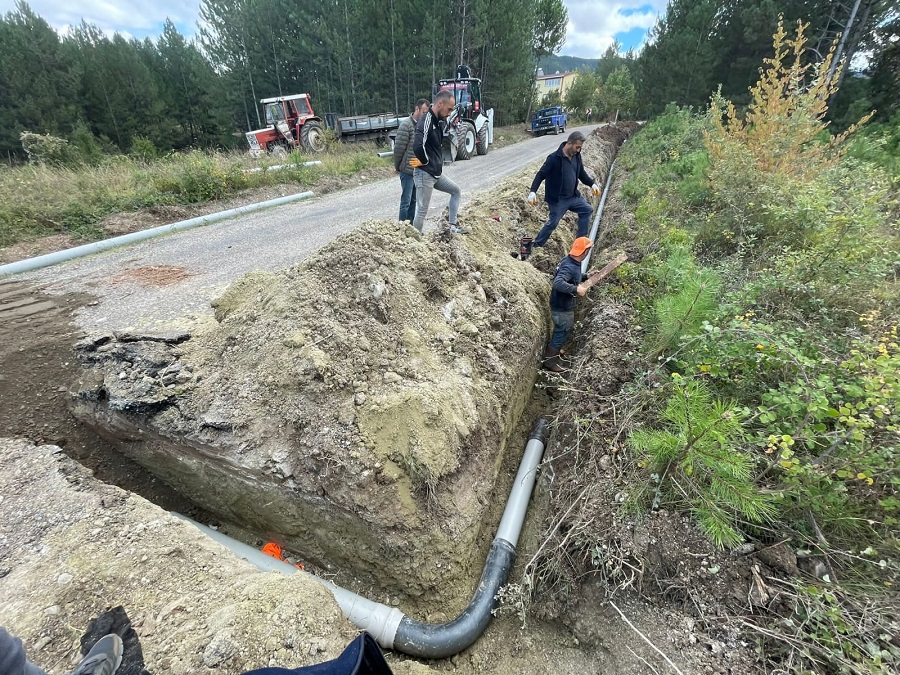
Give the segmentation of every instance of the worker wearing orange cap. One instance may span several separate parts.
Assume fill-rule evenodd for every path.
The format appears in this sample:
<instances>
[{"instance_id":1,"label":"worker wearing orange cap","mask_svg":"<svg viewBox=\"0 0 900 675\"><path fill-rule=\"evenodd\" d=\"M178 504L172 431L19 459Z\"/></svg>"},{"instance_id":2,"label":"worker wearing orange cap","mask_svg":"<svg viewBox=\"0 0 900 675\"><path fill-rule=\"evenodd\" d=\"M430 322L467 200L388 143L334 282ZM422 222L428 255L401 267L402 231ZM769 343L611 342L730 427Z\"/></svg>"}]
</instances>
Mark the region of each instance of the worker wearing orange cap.
<instances>
[{"instance_id":1,"label":"worker wearing orange cap","mask_svg":"<svg viewBox=\"0 0 900 675\"><path fill-rule=\"evenodd\" d=\"M543 361L544 369L557 373L565 371L560 364L560 353L571 332L575 320L574 316L577 299L587 293L588 287L582 282L599 273L596 269L586 275L582 273L581 264L593 245L589 237L578 237L573 243L569 253L558 265L554 276L550 298L550 307L554 328L551 340L544 354Z\"/></svg>"}]
</instances>

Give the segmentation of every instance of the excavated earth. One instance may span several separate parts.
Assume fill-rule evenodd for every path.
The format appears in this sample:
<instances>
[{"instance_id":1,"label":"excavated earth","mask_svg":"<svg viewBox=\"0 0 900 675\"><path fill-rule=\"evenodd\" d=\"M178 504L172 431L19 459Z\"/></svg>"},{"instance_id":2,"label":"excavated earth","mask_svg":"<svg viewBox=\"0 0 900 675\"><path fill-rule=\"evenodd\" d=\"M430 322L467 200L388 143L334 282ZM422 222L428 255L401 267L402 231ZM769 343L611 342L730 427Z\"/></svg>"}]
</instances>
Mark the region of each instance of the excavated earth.
<instances>
[{"instance_id":1,"label":"excavated earth","mask_svg":"<svg viewBox=\"0 0 900 675\"><path fill-rule=\"evenodd\" d=\"M510 231L518 228L509 206L522 202L500 188L495 206L475 205L468 222L473 231L465 237L422 236L406 224L369 221L292 268L274 273L248 273L213 302L215 317L167 333L92 335L76 346L85 369L74 390L75 416L91 425L129 457L213 515L279 543L319 568L348 570L362 585L413 600L425 594L465 605L471 592L464 580L476 577L483 562L482 534L491 527L498 476L531 393L547 331L548 278L535 267L510 258ZM585 151L586 163L601 177L617 145L599 137Z\"/></svg>"},{"instance_id":2,"label":"excavated earth","mask_svg":"<svg viewBox=\"0 0 900 675\"><path fill-rule=\"evenodd\" d=\"M526 265L510 256L522 234L535 234L543 215L522 202L524 172L462 213L473 232L465 237L421 236L409 227L388 222L369 222L302 263L279 273L246 275L214 302L215 318L167 332L86 336L76 347L83 367L69 395L80 424L88 424L123 455L122 462L136 461L186 500L194 516L244 533L250 544L272 539L286 546L292 557L377 600L388 600L424 621L449 621L470 598L533 418L566 391L536 370L548 328L549 272L571 243L573 219L569 215L549 244ZM121 604L136 632L122 672L235 673L269 664L294 667L333 658L355 633L326 591L303 574L287 578L256 571L184 522L127 490L102 483L56 447L15 439L0 441L0 623L22 638L31 657L50 672L69 671L89 621ZM625 601L635 627L629 628L587 593L568 629L534 616L521 624L513 600L481 641L458 657L428 666L391 654L394 672L598 673L651 672L668 667L633 632L666 647L679 615ZM588 139L584 162L601 184L625 131L606 127ZM684 672L727 672L710 666L702 653L683 653L678 658ZM548 508L553 475L541 477L534 509ZM540 516L525 526L523 552L538 546ZM529 551L513 574L519 579Z\"/></svg>"}]
</instances>

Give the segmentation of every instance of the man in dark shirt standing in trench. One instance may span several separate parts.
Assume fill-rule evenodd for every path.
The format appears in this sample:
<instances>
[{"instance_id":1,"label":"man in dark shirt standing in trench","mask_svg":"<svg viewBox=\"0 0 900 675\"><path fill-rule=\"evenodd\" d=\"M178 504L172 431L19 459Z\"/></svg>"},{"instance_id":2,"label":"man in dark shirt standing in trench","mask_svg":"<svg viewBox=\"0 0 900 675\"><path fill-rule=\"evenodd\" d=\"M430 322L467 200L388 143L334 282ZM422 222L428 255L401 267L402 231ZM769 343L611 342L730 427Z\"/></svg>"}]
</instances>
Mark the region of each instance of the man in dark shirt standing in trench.
<instances>
[{"instance_id":1,"label":"man in dark shirt standing in trench","mask_svg":"<svg viewBox=\"0 0 900 675\"><path fill-rule=\"evenodd\" d=\"M579 237L574 241L569 253L558 265L553 279L550 300L551 317L554 325L552 336L543 358L543 368L556 373L564 372L559 359L561 350L569 337L575 322L575 310L578 297L584 297L591 285L584 282L602 273L593 269L586 275L582 273L582 262L592 247L592 241L587 237Z\"/></svg>"},{"instance_id":2,"label":"man in dark shirt standing in trench","mask_svg":"<svg viewBox=\"0 0 900 675\"><path fill-rule=\"evenodd\" d=\"M530 251L530 245L541 247L545 244L565 213L571 210L579 215L577 237L587 236L590 223L590 217L593 210L590 204L579 194L578 187L579 181L592 188L594 196L599 196L600 191L594 180L585 171L580 153L586 137L580 132L576 131L571 133L566 141L553 153L549 155L533 180L527 200L529 204L536 205L537 199L536 192L541 184L545 182L545 199L550 209L549 218L531 244L524 247L523 254L526 258Z\"/></svg>"}]
</instances>

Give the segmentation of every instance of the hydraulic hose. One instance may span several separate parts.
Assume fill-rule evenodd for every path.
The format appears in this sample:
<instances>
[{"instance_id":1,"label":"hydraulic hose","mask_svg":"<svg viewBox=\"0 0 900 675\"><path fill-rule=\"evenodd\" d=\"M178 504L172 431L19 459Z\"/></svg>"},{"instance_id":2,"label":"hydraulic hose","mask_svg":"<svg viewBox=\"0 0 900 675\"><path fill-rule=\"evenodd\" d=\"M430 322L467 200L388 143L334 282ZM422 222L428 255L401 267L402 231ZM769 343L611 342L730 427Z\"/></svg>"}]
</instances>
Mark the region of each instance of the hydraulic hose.
<instances>
[{"instance_id":1,"label":"hydraulic hose","mask_svg":"<svg viewBox=\"0 0 900 675\"><path fill-rule=\"evenodd\" d=\"M488 626L497 603L497 594L507 581L516 558L516 547L549 432L549 422L541 417L535 424L529 438L496 535L491 545L479 583L468 606L458 617L444 624L427 624L410 619L397 609L370 600L266 555L256 549L179 514L172 514L191 523L238 555L266 571L274 570L286 574L304 573L330 590L347 618L360 628L371 633L382 647L423 658L437 659L452 656L474 643Z\"/></svg>"}]
</instances>

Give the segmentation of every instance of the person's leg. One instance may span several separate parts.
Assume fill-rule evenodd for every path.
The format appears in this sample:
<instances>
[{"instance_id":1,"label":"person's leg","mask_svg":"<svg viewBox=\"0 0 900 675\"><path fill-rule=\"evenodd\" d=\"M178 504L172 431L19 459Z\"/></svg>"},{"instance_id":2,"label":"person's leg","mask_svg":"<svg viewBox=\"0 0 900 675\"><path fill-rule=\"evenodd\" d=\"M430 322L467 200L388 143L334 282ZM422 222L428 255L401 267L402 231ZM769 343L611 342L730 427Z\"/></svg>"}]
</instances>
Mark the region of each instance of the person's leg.
<instances>
[{"instance_id":1,"label":"person's leg","mask_svg":"<svg viewBox=\"0 0 900 675\"><path fill-rule=\"evenodd\" d=\"M412 224L419 232L423 231L425 219L427 215L435 183L435 179L429 174L417 168L414 174L416 192L416 210L415 219Z\"/></svg>"},{"instance_id":2,"label":"person's leg","mask_svg":"<svg viewBox=\"0 0 900 675\"><path fill-rule=\"evenodd\" d=\"M407 214L407 218L411 223L415 220L416 206L416 188L411 176L410 177L411 192L410 203Z\"/></svg>"},{"instance_id":3,"label":"person's leg","mask_svg":"<svg viewBox=\"0 0 900 675\"><path fill-rule=\"evenodd\" d=\"M551 315L554 325L554 329L550 343L551 349L558 351L566 342L574 325L574 311L562 312L551 311Z\"/></svg>"},{"instance_id":4,"label":"person's leg","mask_svg":"<svg viewBox=\"0 0 900 675\"><path fill-rule=\"evenodd\" d=\"M577 237L587 236L590 228L590 221L593 210L589 202L579 195L570 200L568 210L575 212L578 216L578 220Z\"/></svg>"},{"instance_id":5,"label":"person's leg","mask_svg":"<svg viewBox=\"0 0 900 675\"><path fill-rule=\"evenodd\" d=\"M458 210L460 202L461 194L460 188L450 179L443 175L437 179L434 185L434 189L450 194L448 221L451 225L456 225L458 218Z\"/></svg>"},{"instance_id":6,"label":"person's leg","mask_svg":"<svg viewBox=\"0 0 900 675\"><path fill-rule=\"evenodd\" d=\"M411 201L413 197L415 189L412 175L401 172L399 175L401 186L401 191L398 221L411 220L410 213L410 209Z\"/></svg>"},{"instance_id":7,"label":"person's leg","mask_svg":"<svg viewBox=\"0 0 900 675\"><path fill-rule=\"evenodd\" d=\"M554 204L550 204L550 210L549 217L547 221L534 239L533 246L538 247L543 247L557 226L566 209L564 205L560 209L561 201Z\"/></svg>"},{"instance_id":8,"label":"person's leg","mask_svg":"<svg viewBox=\"0 0 900 675\"><path fill-rule=\"evenodd\" d=\"M4 628L0 628L0 674L5 675L47 675L47 673L27 660L21 640L9 634Z\"/></svg>"}]
</instances>

